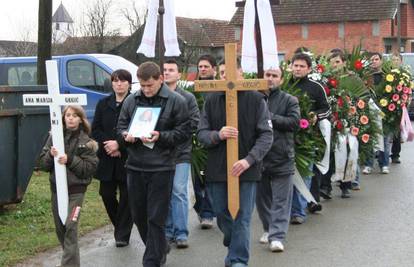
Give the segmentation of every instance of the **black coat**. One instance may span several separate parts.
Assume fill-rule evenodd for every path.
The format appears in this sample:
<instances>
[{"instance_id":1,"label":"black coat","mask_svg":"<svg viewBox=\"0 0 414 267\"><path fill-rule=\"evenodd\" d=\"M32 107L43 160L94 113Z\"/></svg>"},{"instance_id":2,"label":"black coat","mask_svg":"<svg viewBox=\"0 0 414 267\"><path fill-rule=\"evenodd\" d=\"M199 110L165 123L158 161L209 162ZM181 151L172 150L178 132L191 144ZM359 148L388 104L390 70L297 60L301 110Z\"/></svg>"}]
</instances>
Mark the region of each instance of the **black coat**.
<instances>
[{"instance_id":1,"label":"black coat","mask_svg":"<svg viewBox=\"0 0 414 267\"><path fill-rule=\"evenodd\" d=\"M102 99L97 103L92 128L92 135L99 145L98 155L99 161L96 178L102 181L121 180L125 180L126 178L125 162L127 158L127 153L122 139L117 139L116 128L117 122L123 102L117 106L115 94L114 93ZM105 151L103 142L110 140L117 140L120 146L121 158L110 157Z\"/></svg>"},{"instance_id":2,"label":"black coat","mask_svg":"<svg viewBox=\"0 0 414 267\"><path fill-rule=\"evenodd\" d=\"M264 172L270 176L274 175L281 176L294 174L295 170L294 135L295 130L299 128L300 111L298 99L278 89L272 89L268 98L268 105L273 126L273 142L272 147L263 160L264 168Z\"/></svg>"},{"instance_id":3,"label":"black coat","mask_svg":"<svg viewBox=\"0 0 414 267\"><path fill-rule=\"evenodd\" d=\"M240 181L258 181L261 179L262 165L262 161L272 144L273 136L269 114L267 105L262 94L255 92L247 91L238 93L238 124L239 136L238 140L239 150L239 159L246 159L250 166L240 177ZM226 125L226 118L225 93L211 93L206 99L203 110L201 114L197 135L200 142L207 148L208 152L206 171L206 178L207 182L223 182L227 181L227 174L226 141L219 140L219 132L222 127Z\"/></svg>"}]
</instances>

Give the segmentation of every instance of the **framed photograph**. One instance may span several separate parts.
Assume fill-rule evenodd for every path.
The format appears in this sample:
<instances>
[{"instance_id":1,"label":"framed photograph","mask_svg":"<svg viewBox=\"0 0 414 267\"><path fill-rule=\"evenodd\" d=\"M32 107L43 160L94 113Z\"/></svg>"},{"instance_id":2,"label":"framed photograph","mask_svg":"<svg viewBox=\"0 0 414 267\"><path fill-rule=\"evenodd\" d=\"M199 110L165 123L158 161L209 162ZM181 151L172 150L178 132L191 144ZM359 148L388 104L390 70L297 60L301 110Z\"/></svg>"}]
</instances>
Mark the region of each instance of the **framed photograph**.
<instances>
[{"instance_id":1,"label":"framed photograph","mask_svg":"<svg viewBox=\"0 0 414 267\"><path fill-rule=\"evenodd\" d=\"M161 107L137 107L135 111L132 119L128 129L128 133L137 138L144 137L151 137L150 133L154 130L161 112Z\"/></svg>"}]
</instances>

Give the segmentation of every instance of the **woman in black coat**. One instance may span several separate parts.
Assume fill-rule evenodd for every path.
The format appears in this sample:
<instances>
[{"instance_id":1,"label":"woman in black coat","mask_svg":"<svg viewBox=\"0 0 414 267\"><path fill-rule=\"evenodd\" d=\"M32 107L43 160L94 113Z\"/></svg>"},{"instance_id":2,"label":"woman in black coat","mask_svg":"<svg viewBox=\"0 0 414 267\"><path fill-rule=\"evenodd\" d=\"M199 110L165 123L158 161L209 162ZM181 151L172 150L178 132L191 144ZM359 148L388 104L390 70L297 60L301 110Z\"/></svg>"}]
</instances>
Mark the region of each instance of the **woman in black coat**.
<instances>
[{"instance_id":1,"label":"woman in black coat","mask_svg":"<svg viewBox=\"0 0 414 267\"><path fill-rule=\"evenodd\" d=\"M96 108L92 128L92 136L99 144L98 156L99 158L99 163L96 176L100 183L100 187L99 192L103 200L108 215L114 227L114 235L117 247L123 247L128 245L133 223L128 202L125 163L127 155L123 140L116 138L116 127L120 111L124 100L129 93L132 80L132 75L126 70L120 69L113 72L111 77L113 92L110 96L105 97L98 102ZM119 189L119 201L117 198L117 192Z\"/></svg>"}]
</instances>

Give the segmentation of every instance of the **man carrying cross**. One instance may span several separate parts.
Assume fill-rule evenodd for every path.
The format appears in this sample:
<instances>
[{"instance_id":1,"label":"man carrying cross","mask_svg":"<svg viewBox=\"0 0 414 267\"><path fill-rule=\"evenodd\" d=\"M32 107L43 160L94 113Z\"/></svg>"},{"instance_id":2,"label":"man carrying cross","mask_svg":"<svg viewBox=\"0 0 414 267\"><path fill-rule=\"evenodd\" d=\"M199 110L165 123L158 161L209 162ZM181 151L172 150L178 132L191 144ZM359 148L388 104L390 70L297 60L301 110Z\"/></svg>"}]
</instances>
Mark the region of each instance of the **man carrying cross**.
<instances>
[{"instance_id":1,"label":"man carrying cross","mask_svg":"<svg viewBox=\"0 0 414 267\"><path fill-rule=\"evenodd\" d=\"M261 175L261 161L270 148L273 140L273 136L267 106L263 97L260 93L249 91L239 92L237 105L241 111L237 114L238 128L226 126L226 97L224 92L211 93L206 100L201 116L197 135L200 142L205 145L208 151L208 156L206 170L206 176L207 188L217 220L218 227L224 234L223 244L228 248L228 253L225 259L225 265L234 267L247 266L249 258L250 228L250 223L256 196L256 187ZM239 160L232 165L231 175L239 177L240 183L240 208L234 220L230 214L227 199L228 194L227 183L228 177L227 172L226 143L232 139L238 139ZM237 78L241 79L241 69L239 65Z\"/></svg>"}]
</instances>

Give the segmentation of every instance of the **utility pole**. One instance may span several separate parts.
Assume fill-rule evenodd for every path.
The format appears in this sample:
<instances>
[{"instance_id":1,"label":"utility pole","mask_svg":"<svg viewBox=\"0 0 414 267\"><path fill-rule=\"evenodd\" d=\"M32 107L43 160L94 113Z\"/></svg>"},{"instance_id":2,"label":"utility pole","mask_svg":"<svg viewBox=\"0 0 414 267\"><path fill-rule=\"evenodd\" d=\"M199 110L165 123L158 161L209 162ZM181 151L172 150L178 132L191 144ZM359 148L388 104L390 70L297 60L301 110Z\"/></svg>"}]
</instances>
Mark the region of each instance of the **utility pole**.
<instances>
[{"instance_id":1,"label":"utility pole","mask_svg":"<svg viewBox=\"0 0 414 267\"><path fill-rule=\"evenodd\" d=\"M159 6L158 10L159 16L159 24L158 22L159 30L159 59L161 71L162 73L164 61L164 56L165 50L164 43L163 30L164 32L163 25L163 16L165 12L164 4L164 0L159 0Z\"/></svg>"},{"instance_id":2,"label":"utility pole","mask_svg":"<svg viewBox=\"0 0 414 267\"><path fill-rule=\"evenodd\" d=\"M397 7L397 41L398 53L401 53L401 2L402 1L398 0Z\"/></svg>"},{"instance_id":3,"label":"utility pole","mask_svg":"<svg viewBox=\"0 0 414 267\"><path fill-rule=\"evenodd\" d=\"M38 58L37 63L37 83L40 85L45 85L47 81L46 76L46 70L45 61L52 58L51 57L52 21L52 0L39 0L38 26L38 49L37 54Z\"/></svg>"}]
</instances>

